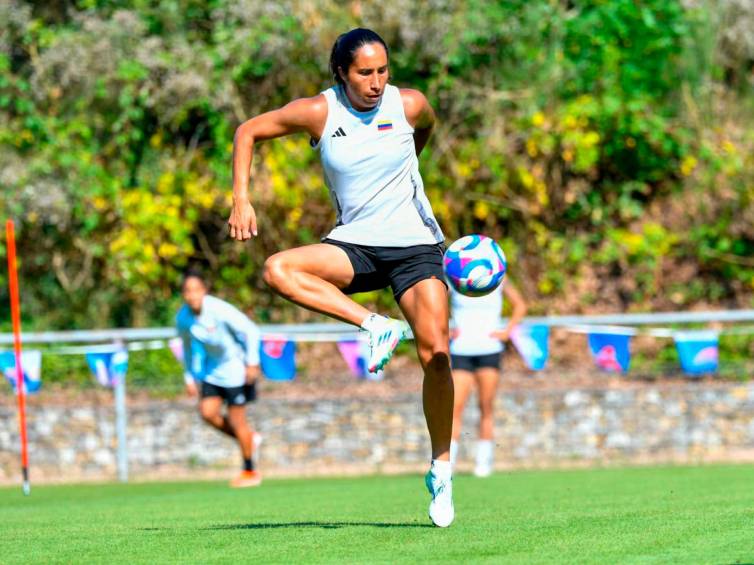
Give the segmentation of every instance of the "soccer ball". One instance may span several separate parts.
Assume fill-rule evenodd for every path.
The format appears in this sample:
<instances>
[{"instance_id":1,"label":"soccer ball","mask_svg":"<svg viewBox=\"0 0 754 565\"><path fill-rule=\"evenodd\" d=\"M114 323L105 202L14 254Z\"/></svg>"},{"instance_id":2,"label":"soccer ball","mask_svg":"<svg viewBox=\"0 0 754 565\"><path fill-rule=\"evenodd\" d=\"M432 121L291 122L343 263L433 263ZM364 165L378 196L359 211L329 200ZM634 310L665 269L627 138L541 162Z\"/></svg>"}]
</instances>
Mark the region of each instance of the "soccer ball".
<instances>
[{"instance_id":1,"label":"soccer ball","mask_svg":"<svg viewBox=\"0 0 754 565\"><path fill-rule=\"evenodd\" d=\"M492 239L483 235L474 234L465 236L457 240L450 245L444 255L444 267L446 278L455 290L467 296L482 296L490 293L499 286L506 272L507 264L505 256L499 245Z\"/></svg>"}]
</instances>

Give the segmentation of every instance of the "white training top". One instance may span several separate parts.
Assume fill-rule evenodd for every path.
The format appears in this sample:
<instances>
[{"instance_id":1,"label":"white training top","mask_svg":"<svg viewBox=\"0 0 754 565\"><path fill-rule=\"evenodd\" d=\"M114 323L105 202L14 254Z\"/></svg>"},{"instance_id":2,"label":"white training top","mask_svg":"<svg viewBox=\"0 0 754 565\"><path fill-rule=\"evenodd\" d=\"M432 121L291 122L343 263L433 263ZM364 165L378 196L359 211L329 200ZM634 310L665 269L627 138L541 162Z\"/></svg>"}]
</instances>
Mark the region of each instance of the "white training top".
<instances>
[{"instance_id":1,"label":"white training top","mask_svg":"<svg viewBox=\"0 0 754 565\"><path fill-rule=\"evenodd\" d=\"M487 355L501 352L505 347L500 340L490 336L492 332L503 327L502 311L503 303L503 284L489 294L479 297L469 297L461 294L450 287L451 313L454 328L458 331L458 336L450 341L450 354L468 356Z\"/></svg>"},{"instance_id":2,"label":"white training top","mask_svg":"<svg viewBox=\"0 0 754 565\"><path fill-rule=\"evenodd\" d=\"M405 247L416 245L441 243L445 240L425 195L413 138L414 129L407 121L399 88L387 84L379 105L370 111L361 112L354 109L340 84L323 92L328 104L328 114L322 137L312 146L319 149L326 183L337 212L337 225L326 237L339 241L372 246Z\"/></svg>"},{"instance_id":3,"label":"white training top","mask_svg":"<svg viewBox=\"0 0 754 565\"><path fill-rule=\"evenodd\" d=\"M197 316L185 303L176 316L177 330L183 341L184 367L187 375L195 379L226 388L242 386L245 382L245 366L259 366L260 332L257 325L239 310L230 304L214 296L206 295L203 299L201 311Z\"/></svg>"}]
</instances>

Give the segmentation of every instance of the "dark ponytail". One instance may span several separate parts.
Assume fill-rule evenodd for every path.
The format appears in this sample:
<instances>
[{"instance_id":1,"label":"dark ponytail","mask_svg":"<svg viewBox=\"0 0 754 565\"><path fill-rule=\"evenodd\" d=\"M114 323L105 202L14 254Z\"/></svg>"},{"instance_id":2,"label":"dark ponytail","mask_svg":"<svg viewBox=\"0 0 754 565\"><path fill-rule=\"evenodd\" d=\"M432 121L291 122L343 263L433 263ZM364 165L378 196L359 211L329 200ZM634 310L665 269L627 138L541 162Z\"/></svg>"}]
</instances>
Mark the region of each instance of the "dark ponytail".
<instances>
[{"instance_id":1,"label":"dark ponytail","mask_svg":"<svg viewBox=\"0 0 754 565\"><path fill-rule=\"evenodd\" d=\"M389 58L389 50L384 40L375 32L369 29L361 28L357 28L340 35L336 40L331 51L330 62L330 70L334 79L338 83L343 84L343 80L338 71L340 67L346 74L348 69L353 61L356 51L363 46L368 44L377 43L382 44Z\"/></svg>"}]
</instances>

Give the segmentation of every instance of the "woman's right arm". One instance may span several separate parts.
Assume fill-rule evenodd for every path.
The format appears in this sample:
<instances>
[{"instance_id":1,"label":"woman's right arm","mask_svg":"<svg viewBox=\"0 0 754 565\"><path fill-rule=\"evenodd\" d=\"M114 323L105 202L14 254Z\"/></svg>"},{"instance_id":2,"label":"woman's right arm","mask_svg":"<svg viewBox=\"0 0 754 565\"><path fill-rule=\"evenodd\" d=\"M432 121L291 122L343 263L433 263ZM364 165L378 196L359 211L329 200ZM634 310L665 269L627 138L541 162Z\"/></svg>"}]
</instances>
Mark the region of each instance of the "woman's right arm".
<instances>
[{"instance_id":1,"label":"woman's right arm","mask_svg":"<svg viewBox=\"0 0 754 565\"><path fill-rule=\"evenodd\" d=\"M323 94L314 97L295 100L283 107L257 116L243 123L237 128L234 138L233 163L233 202L231 214L228 222L230 237L239 241L247 240L257 235L257 225L255 212L249 200L250 171L253 155L253 147L256 142L275 138L299 132L306 132L315 139L320 139L327 117L327 103Z\"/></svg>"},{"instance_id":2,"label":"woman's right arm","mask_svg":"<svg viewBox=\"0 0 754 565\"><path fill-rule=\"evenodd\" d=\"M184 370L184 381L187 393L191 396L196 396L198 392L195 380L191 371L193 363L193 352L191 344L191 338L189 329L181 323L179 314L177 325L177 329L179 336L182 341L183 364Z\"/></svg>"}]
</instances>

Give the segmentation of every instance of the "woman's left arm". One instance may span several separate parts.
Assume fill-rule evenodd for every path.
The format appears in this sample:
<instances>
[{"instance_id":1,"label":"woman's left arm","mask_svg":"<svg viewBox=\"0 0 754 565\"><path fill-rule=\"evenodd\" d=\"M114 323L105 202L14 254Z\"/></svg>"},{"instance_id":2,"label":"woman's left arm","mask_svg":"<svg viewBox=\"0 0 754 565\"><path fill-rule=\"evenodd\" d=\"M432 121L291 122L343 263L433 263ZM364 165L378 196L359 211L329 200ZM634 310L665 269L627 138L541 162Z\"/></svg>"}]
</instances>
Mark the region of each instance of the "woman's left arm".
<instances>
[{"instance_id":1,"label":"woman's left arm","mask_svg":"<svg viewBox=\"0 0 754 565\"><path fill-rule=\"evenodd\" d=\"M419 91L411 89L400 89L401 96L407 121L414 129L414 139L416 155L419 156L428 141L435 123L435 115L434 111L424 95Z\"/></svg>"},{"instance_id":2,"label":"woman's left arm","mask_svg":"<svg viewBox=\"0 0 754 565\"><path fill-rule=\"evenodd\" d=\"M508 341L513 330L523 319L527 312L527 305L523 297L517 289L511 283L504 281L504 285L502 291L505 298L510 302L512 309L510 318L507 325L504 329L496 331L492 335L496 338L502 341Z\"/></svg>"}]
</instances>

